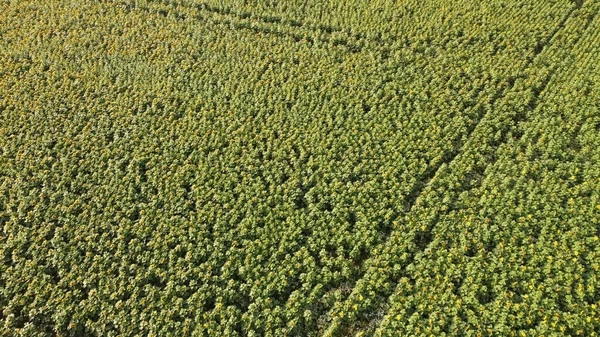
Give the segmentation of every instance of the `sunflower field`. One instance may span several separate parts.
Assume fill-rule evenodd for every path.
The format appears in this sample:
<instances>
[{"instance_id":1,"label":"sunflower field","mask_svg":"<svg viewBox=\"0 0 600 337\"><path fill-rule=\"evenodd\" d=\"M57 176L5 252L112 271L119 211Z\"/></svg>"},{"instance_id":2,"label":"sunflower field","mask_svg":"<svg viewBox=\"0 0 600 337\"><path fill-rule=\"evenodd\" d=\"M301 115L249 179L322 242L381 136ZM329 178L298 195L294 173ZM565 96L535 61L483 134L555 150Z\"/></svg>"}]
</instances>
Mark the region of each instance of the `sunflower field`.
<instances>
[{"instance_id":1,"label":"sunflower field","mask_svg":"<svg viewBox=\"0 0 600 337\"><path fill-rule=\"evenodd\" d=\"M0 336L241 336L258 337L459 336L599 336L600 327L600 3L596 0L336 0L0 0Z\"/></svg>"}]
</instances>

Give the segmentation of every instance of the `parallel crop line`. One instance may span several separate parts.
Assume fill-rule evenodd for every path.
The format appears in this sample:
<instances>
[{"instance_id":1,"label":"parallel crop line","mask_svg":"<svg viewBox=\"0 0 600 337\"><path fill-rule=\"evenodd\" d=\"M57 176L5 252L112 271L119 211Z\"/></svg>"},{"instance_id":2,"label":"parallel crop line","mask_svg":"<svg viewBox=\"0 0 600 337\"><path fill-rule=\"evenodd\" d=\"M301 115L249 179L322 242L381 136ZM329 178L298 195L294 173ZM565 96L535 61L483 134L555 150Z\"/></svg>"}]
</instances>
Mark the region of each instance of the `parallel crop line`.
<instances>
[{"instance_id":1,"label":"parallel crop line","mask_svg":"<svg viewBox=\"0 0 600 337\"><path fill-rule=\"evenodd\" d=\"M277 26L283 26L291 30L300 29L320 35L317 41L339 46L346 47L351 53L361 52L364 48L361 42L367 41L383 48L389 47L389 44L398 40L394 37L384 39L376 39L367 37L361 34L352 35L340 28L327 26L314 26L306 24L302 22L286 20L279 17L266 17L258 15L246 13L239 14L231 11L218 9L202 3L192 5L166 1L162 0L146 0L150 3L154 3L158 5L169 6L173 9L180 7L200 12L216 14L231 19L210 20L199 15L194 15L191 18L201 22L210 23L218 22L222 24L229 25L233 28L250 30L256 33L262 33L282 37L290 37L297 41L305 40L310 43L314 43L316 38L306 34L300 33L296 34L271 28ZM119 5L126 10L139 9L154 14L158 14L166 17L170 14L174 15L177 19L184 20L188 19L187 15L170 10L161 10L153 9L147 6L116 0L103 0L103 1ZM347 40L340 39L336 37L331 37L332 33L338 33L344 36ZM261 23L260 27L251 25L253 18ZM241 23L232 22L238 19Z\"/></svg>"},{"instance_id":2,"label":"parallel crop line","mask_svg":"<svg viewBox=\"0 0 600 337\"><path fill-rule=\"evenodd\" d=\"M423 193L432 182L436 180L441 168L448 165L454 161L472 144L467 140L460 149L449 154L448 159L444 160L438 167L433 167L426 175L426 179L412 190L407 197L407 204L405 208L410 210L403 215L411 213L417 201L422 197ZM582 4L576 3L571 10L566 13L560 23L544 41L540 43L534 52L533 56L525 65L524 70L529 68L552 41L560 31L564 28L567 21L576 10L580 8ZM543 84L541 88L535 92L533 103L529 106L529 111L535 110L539 103L539 98L540 94L547 86L553 74L549 74L549 76L543 80ZM514 88L516 81L511 81L509 87L503 90L489 102L492 107L496 101ZM475 130L490 112L488 110L471 128L468 133L470 139ZM431 243L424 245L418 250L411 252L408 261L413 261L416 256L421 252L427 249ZM393 228L389 227L385 229L385 240L379 245L383 248L389 240ZM525 116L516 115L513 121L518 123L524 120ZM430 237L435 225L427 230L426 236ZM498 146L507 141L505 132ZM486 163L486 167L496 161L496 157L493 161ZM352 325L360 324L361 322L354 321ZM356 281L354 288L364 275ZM342 327L342 330L347 329L351 329L351 327ZM379 305L383 308L388 302ZM372 256L367 256L367 261ZM396 217L392 222L399 219Z\"/></svg>"}]
</instances>

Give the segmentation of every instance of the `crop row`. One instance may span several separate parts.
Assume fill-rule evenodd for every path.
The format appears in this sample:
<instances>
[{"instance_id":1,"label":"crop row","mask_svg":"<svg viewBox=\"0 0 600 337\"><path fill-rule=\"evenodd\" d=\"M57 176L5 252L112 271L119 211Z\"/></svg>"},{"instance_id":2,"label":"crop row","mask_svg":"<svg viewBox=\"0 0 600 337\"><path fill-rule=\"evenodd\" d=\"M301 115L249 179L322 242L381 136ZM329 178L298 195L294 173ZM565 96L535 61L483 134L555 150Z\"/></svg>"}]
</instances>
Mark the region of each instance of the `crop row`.
<instances>
[{"instance_id":1,"label":"crop row","mask_svg":"<svg viewBox=\"0 0 600 337\"><path fill-rule=\"evenodd\" d=\"M371 266L346 302L338 307L328 333L354 333L361 335L482 335L533 336L596 335L600 321L598 285L600 281L598 221L600 217L598 161L598 85L596 77L598 60L598 4L591 1L576 10L527 71L528 75L500 100L494 110L503 114L489 114L470 140L477 144L460 156L439 174L417 202L416 208L397 224L399 228L378 255L368 262ZM506 130L497 120L507 116L516 122Z\"/></svg>"}]
</instances>

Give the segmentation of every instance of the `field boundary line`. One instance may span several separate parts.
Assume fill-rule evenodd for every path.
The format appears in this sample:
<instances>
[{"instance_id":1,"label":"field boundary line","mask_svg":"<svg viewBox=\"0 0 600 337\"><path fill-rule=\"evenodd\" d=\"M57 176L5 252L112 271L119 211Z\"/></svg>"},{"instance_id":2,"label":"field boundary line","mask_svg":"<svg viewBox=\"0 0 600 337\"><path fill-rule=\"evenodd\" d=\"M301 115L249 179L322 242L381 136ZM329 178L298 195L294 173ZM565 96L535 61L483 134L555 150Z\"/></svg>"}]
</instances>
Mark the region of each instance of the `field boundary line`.
<instances>
[{"instance_id":1,"label":"field boundary line","mask_svg":"<svg viewBox=\"0 0 600 337\"><path fill-rule=\"evenodd\" d=\"M390 48L393 43L399 40L395 37L383 40L367 37L362 34L352 35L340 28L327 26L321 27L309 25L299 21L292 21L278 17L266 17L248 13L239 14L229 10L221 10L203 3L195 4L185 4L160 0L147 0L148 5L128 2L121 0L101 0L101 2L118 5L126 11L136 9L166 17L171 15L180 20L193 19L205 23L213 24L217 23L229 26L233 29L244 29L259 33L291 38L298 42L303 40L311 44L317 42L344 47L352 53L363 52L366 46L364 42L374 43L380 49ZM197 15L189 15L178 12L176 8L181 8L198 11ZM211 19L199 13L208 13L224 17L223 18ZM273 29L276 27L283 27L290 30L298 29L302 31L297 32ZM151 8L149 5L171 7L171 9L161 9ZM313 36L308 33L315 33L322 36ZM331 36L336 33L342 36ZM407 42L403 47L410 46Z\"/></svg>"},{"instance_id":2,"label":"field boundary line","mask_svg":"<svg viewBox=\"0 0 600 337\"><path fill-rule=\"evenodd\" d=\"M251 11L239 13L231 9L221 9L203 2L194 3L180 2L173 0L145 0L149 2L158 3L173 6L171 7L180 6L186 8L193 8L199 11L203 11L225 16L233 17L241 20L246 19L254 19L259 21L264 24L280 24L292 29L301 28L310 31L323 34L331 38L332 34L338 33L349 39L357 41L367 41L386 47L390 44L398 41L398 36L394 35L384 38L367 37L365 33L358 32L353 34L341 27L324 24L310 24L304 21L288 19L281 16L261 15Z\"/></svg>"}]
</instances>

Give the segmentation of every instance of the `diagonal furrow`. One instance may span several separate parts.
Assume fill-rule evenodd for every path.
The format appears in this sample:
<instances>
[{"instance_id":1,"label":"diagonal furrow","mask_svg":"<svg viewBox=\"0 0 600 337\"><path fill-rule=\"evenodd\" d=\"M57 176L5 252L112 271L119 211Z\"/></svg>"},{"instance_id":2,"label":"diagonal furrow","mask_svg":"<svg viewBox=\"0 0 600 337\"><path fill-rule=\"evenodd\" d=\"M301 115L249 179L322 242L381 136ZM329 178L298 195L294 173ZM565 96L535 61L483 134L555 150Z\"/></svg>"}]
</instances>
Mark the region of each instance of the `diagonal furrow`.
<instances>
[{"instance_id":1,"label":"diagonal furrow","mask_svg":"<svg viewBox=\"0 0 600 337\"><path fill-rule=\"evenodd\" d=\"M408 212L405 218L398 217L394 222L399 223L409 222L409 229L401 225L399 230L409 230L408 235L400 235L404 241L409 240L410 244L396 257L380 257L391 251L390 246L397 242L393 237L398 228L389 228L386 233L387 240L378 247L366 263L369 267L362 278L358 280L351 295L330 315L334 317L324 336L332 336L350 334L363 329L373 329L384 315L389 300L387 299L393 292L397 280L404 277L411 280L411 275L406 273L406 267L412 263L417 255L426 250L434 239L433 232L439 212L447 212L452 207L435 205L439 200L434 196L443 194L436 191L455 189L454 198L461 192L475 187L481 183L482 174L488 166L496 160L495 150L511 136L518 139L521 135L514 135L511 127L526 119L528 113L534 111L539 102L540 93L544 91L552 77L553 71L545 72L534 88L530 89L526 84L526 79L518 79L512 82L509 88L493 99L492 106L504 105L506 100L515 101L514 92L531 91L526 100L516 100L519 105L524 101L525 110L520 113L512 113L508 119L498 120L498 115L488 111L470 131L471 138L458 150L450 154L438 168L429 172L426 179L420 185L415 187L407 199ZM540 42L526 68L540 62L539 58L553 43L564 28L566 23L582 5L575 4L548 37ZM427 226L411 230L409 214L422 212L424 208L436 209L434 213L427 216ZM367 295L365 289L378 289L369 285L370 281L379 284L379 289ZM472 169L461 173L462 161L466 161ZM500 132L501 136L490 141L489 136L496 134ZM431 199L435 202L431 205L427 199ZM389 273L381 279L382 273ZM443 180L452 181L451 185ZM474 159L480 159L479 165ZM343 318L337 313L344 313ZM363 300L364 296L370 299ZM388 270L399 270L394 272Z\"/></svg>"},{"instance_id":2,"label":"diagonal furrow","mask_svg":"<svg viewBox=\"0 0 600 337\"><path fill-rule=\"evenodd\" d=\"M411 335L421 327L457 334L469 328L485 335L497 332L503 324L518 335L534 328L544 335L548 332L541 321L559 311L573 313L581 309L575 305L566 305L562 299L550 296L543 304L546 311L541 315L519 310L519 303L533 294L535 287L514 287L531 282L531 278L551 289L546 281L558 272L546 270L525 271L546 258L552 237L564 230L570 235L583 237L597 233L592 227L584 224L574 226L555 215L551 216L536 211L537 202L555 204L559 213L564 212L567 219L573 217L572 212L587 207L589 194L574 192L571 188L550 194L546 184L569 185L574 176L560 172L576 171L581 167L593 167L596 163L579 141L589 135L590 130L584 130L583 125L591 123L590 111L580 110L583 105L570 105L558 93L568 94L573 87L588 88L583 77L575 76L589 70L590 59L594 59L593 47L589 43L589 38L597 36L598 21L597 16L598 6L588 3L583 13L578 12L532 67L527 85L520 86L524 96L516 92L509 108L521 112L520 120L512 135L490 157L491 163L481 180L449 205L450 211L441 214L439 223L431 229L436 238L423 252L419 252L403 274L392 296L387 301L389 309L382 309L383 322L372 321L365 335L375 332L376 336L402 334ZM566 335L582 334L595 329L593 324L569 323L560 328ZM489 313L516 304L517 312L525 312L525 319L489 316ZM582 276L560 279L555 287L569 287L571 281ZM526 274L505 273L517 266ZM595 102L594 94L580 98L585 102ZM560 69L549 71L557 60L562 60ZM544 137L556 140L558 146L549 146ZM411 218L418 223L426 222L422 216L417 215ZM525 251L517 260L503 258ZM459 309L453 312L443 310L448 305ZM597 275L586 273L586 278L594 279ZM538 196L524 198L523 192ZM582 205L574 207L574 197ZM536 305L526 300L525 307ZM587 28L593 19L595 28ZM538 189L538 183L542 181L544 188ZM551 254L557 257L561 248ZM586 302L594 308L594 300ZM531 81L537 82L530 91ZM520 182L513 186L512 178ZM439 305L430 301L440 299ZM565 110L556 111L557 105ZM541 303L539 298L531 301Z\"/></svg>"},{"instance_id":3,"label":"diagonal furrow","mask_svg":"<svg viewBox=\"0 0 600 337\"><path fill-rule=\"evenodd\" d=\"M164 16L172 15L180 20L193 19L199 22L224 24L236 29L245 29L258 33L291 38L297 41L303 40L312 43L321 43L344 47L351 52L359 52L364 50L367 43L384 49L388 47L398 39L391 37L385 40L367 37L361 34L350 34L341 29L328 26L314 26L297 21L292 21L277 17L268 17L247 13L239 14L229 10L219 9L207 4L199 3L188 4L163 0L149 0L148 5L116 0L104 0L120 6L126 10L136 9L145 11L151 14L156 14ZM191 16L177 10L196 11L196 15ZM159 9L151 7L151 4L162 6L169 9ZM210 18L206 15L216 16Z\"/></svg>"}]
</instances>

